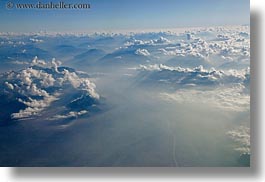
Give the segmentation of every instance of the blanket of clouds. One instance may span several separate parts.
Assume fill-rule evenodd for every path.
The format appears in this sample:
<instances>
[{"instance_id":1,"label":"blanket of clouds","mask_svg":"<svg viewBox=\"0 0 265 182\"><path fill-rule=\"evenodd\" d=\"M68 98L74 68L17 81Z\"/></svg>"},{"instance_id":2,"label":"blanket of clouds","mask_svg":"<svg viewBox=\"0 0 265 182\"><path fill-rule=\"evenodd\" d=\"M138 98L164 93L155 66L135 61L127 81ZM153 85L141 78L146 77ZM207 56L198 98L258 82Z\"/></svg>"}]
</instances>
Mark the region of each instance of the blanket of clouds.
<instances>
[{"instance_id":1,"label":"blanket of clouds","mask_svg":"<svg viewBox=\"0 0 265 182\"><path fill-rule=\"evenodd\" d=\"M15 33L0 33L0 106L7 109L0 111L0 123L2 132L9 132L4 129L11 124L15 131L20 125L24 127L27 122L34 121L31 125L37 127L41 126L42 135L46 136L50 123L59 127L48 132L56 132L65 130L64 136L71 139L67 142L57 143L49 138L50 147L59 146L58 152L66 148L70 150L65 155L72 156L66 159L59 155L58 162L44 161L36 155L36 160L29 163L21 158L15 160L16 153L10 154L10 163L0 157L0 164L8 163L12 166L18 161L23 161L19 165L59 165L96 166L209 166L248 166L250 152L250 130L249 126L250 98L250 39L249 26L224 26L222 27L207 27L172 29L160 31L101 33L88 34L60 33L50 33L44 32L23 34ZM3 146L15 147L16 140L5 141L2 135L3 141ZM55 151L50 151L46 154L40 154L47 157L57 155ZM73 145L81 150L73 152ZM150 145L157 149L149 152ZM76 157L81 161L68 161ZM20 150L28 151L27 145ZM78 135L74 135L71 131L78 131ZM163 147L159 147L158 143L163 143ZM137 136L131 132L136 131ZM108 155L103 151L109 151Z\"/></svg>"}]
</instances>

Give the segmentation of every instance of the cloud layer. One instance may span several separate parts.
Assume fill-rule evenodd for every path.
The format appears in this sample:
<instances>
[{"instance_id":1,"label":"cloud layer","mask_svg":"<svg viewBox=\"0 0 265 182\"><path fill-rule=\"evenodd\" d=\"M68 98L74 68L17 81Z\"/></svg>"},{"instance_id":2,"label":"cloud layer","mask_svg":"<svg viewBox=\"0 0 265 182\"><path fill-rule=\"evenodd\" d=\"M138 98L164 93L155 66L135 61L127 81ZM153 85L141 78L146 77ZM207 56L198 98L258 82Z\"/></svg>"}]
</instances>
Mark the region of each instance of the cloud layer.
<instances>
[{"instance_id":1,"label":"cloud layer","mask_svg":"<svg viewBox=\"0 0 265 182\"><path fill-rule=\"evenodd\" d=\"M160 95L161 98L166 100L168 101L189 104L198 104L216 108L219 109L227 111L235 111L240 112L249 111L250 107L250 98L248 94L244 93L246 88L242 85L238 84L231 87L220 87L213 89L196 89L192 88L188 89L180 89L173 93L162 92Z\"/></svg>"},{"instance_id":2,"label":"cloud layer","mask_svg":"<svg viewBox=\"0 0 265 182\"><path fill-rule=\"evenodd\" d=\"M198 85L205 86L231 84L238 83L242 84L249 83L249 76L250 72L249 68L242 70L228 70L230 71L217 70L213 68L208 70L203 68L203 66L201 66L194 68L170 67L162 64L158 65L157 64L151 65L146 66L142 65L139 67L140 72L139 76L142 77L143 82L150 82L166 84L177 85L183 85L183 86L187 85L192 86Z\"/></svg>"}]
</instances>

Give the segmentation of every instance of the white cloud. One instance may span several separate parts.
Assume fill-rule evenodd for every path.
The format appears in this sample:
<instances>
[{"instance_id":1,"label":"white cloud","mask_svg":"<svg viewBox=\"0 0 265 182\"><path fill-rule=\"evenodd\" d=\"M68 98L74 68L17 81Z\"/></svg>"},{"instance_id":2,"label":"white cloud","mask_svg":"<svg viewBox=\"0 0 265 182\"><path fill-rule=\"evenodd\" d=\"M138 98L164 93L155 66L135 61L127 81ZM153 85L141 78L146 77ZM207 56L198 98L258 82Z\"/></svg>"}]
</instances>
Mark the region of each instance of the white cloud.
<instances>
[{"instance_id":1,"label":"white cloud","mask_svg":"<svg viewBox=\"0 0 265 182\"><path fill-rule=\"evenodd\" d=\"M38 88L36 84L34 83L30 84L32 85L26 87L28 94L29 94L33 96L39 96L48 97L49 95L45 90Z\"/></svg>"},{"instance_id":2,"label":"white cloud","mask_svg":"<svg viewBox=\"0 0 265 182\"><path fill-rule=\"evenodd\" d=\"M161 64L156 64L152 65L140 65L140 70L141 70L140 74L146 74L144 81L150 81L157 82L161 80L164 80L171 84L176 85L185 85L189 84L202 85L217 85L238 83L242 83L246 82L249 78L250 71L249 69L237 70L230 70L226 71L222 70L217 70L213 68L208 70L201 66L193 68L171 67Z\"/></svg>"},{"instance_id":3,"label":"white cloud","mask_svg":"<svg viewBox=\"0 0 265 182\"><path fill-rule=\"evenodd\" d=\"M43 40L35 38L30 38L30 42L31 41L35 43L42 43L43 41Z\"/></svg>"},{"instance_id":4,"label":"white cloud","mask_svg":"<svg viewBox=\"0 0 265 182\"><path fill-rule=\"evenodd\" d=\"M232 61L240 63L245 59L249 60L250 56L250 40L248 35L240 32L242 27L237 27L237 29L216 28L212 28L212 31L209 31L209 29L203 30L199 30L193 31L193 34L189 33L183 33L181 38L176 41L171 42L170 47L163 47L159 46L158 50L160 54L167 56L174 57L172 58L179 57L185 57L190 56L208 61L216 67L223 63ZM200 37L195 37L195 35L198 36L205 33L215 37L211 39L203 35ZM189 38L192 34L191 40L190 38L187 42L186 38L187 34ZM180 38L177 35L176 38ZM153 39L153 45L155 42ZM147 44L145 41L145 45Z\"/></svg>"},{"instance_id":5,"label":"white cloud","mask_svg":"<svg viewBox=\"0 0 265 182\"><path fill-rule=\"evenodd\" d=\"M150 56L150 52L149 54L148 50L144 49L137 49L135 52L136 55L146 56Z\"/></svg>"},{"instance_id":6,"label":"white cloud","mask_svg":"<svg viewBox=\"0 0 265 182\"><path fill-rule=\"evenodd\" d=\"M71 84L74 88L78 88L80 85L80 80L76 73L74 72L69 72L68 70L64 69L62 72L63 76L64 76L62 81L65 82L70 82Z\"/></svg>"},{"instance_id":7,"label":"white cloud","mask_svg":"<svg viewBox=\"0 0 265 182\"><path fill-rule=\"evenodd\" d=\"M5 82L5 84L9 89L13 90L14 88L14 87L11 83Z\"/></svg>"},{"instance_id":8,"label":"white cloud","mask_svg":"<svg viewBox=\"0 0 265 182\"><path fill-rule=\"evenodd\" d=\"M17 97L19 102L24 104L27 108L22 109L18 112L11 115L12 119L21 119L28 118L32 116L40 115L42 111L49 107L55 100L59 100L64 91L63 89L67 88L69 83L76 91L81 90L86 90L89 96L95 99L99 99L99 94L95 91L96 85L87 78L83 78L79 76L79 72L70 72L69 70L65 69L59 73L58 67L61 63L53 59L51 63L47 63L44 61L39 60L36 56L31 64L41 66L37 68L33 67L27 68L18 72L11 72L7 73L7 80L5 83L6 87L12 90L16 90L18 95ZM70 115L76 114L77 116L85 113L83 112L74 113L70 112ZM53 91L49 92L51 86ZM83 72L81 75L85 76Z\"/></svg>"},{"instance_id":9,"label":"white cloud","mask_svg":"<svg viewBox=\"0 0 265 182\"><path fill-rule=\"evenodd\" d=\"M223 40L221 41L229 40L230 39L229 35L219 34L218 33L217 38L219 40Z\"/></svg>"},{"instance_id":10,"label":"white cloud","mask_svg":"<svg viewBox=\"0 0 265 182\"><path fill-rule=\"evenodd\" d=\"M161 36L159 39L153 41L154 43L161 44L167 44L171 42L171 41L168 40L168 39Z\"/></svg>"},{"instance_id":11,"label":"white cloud","mask_svg":"<svg viewBox=\"0 0 265 182\"><path fill-rule=\"evenodd\" d=\"M83 78L82 80L81 78L80 89L85 90L87 91L90 97L97 99L99 99L100 95L99 97L99 94L95 91L96 85L93 83L88 79Z\"/></svg>"},{"instance_id":12,"label":"white cloud","mask_svg":"<svg viewBox=\"0 0 265 182\"><path fill-rule=\"evenodd\" d=\"M165 38L161 36L160 38L159 36L159 39L143 40L139 40L134 38L131 40L126 42L125 45L126 46L130 46L145 45L158 45L165 44L165 45L170 43L171 41L166 38ZM145 35L148 36L148 35L149 34Z\"/></svg>"},{"instance_id":13,"label":"white cloud","mask_svg":"<svg viewBox=\"0 0 265 182\"><path fill-rule=\"evenodd\" d=\"M39 100L33 99L29 97L29 101L23 101L22 99L18 99L18 101L26 105L27 107L26 109L22 110L21 109L18 113L14 113L10 116L14 119L19 119L30 118L28 117L39 115L41 111L42 111L48 107L49 107L52 102L56 100L58 100L57 96L53 96L47 95L49 96L45 96L43 99Z\"/></svg>"},{"instance_id":14,"label":"white cloud","mask_svg":"<svg viewBox=\"0 0 265 182\"><path fill-rule=\"evenodd\" d=\"M31 85L32 83L32 79L39 79L42 86L47 87L53 86L55 82L55 80L52 75L47 73L42 70L37 70L30 67L30 68L25 69L19 74L17 76L18 79L22 80L23 84L27 85Z\"/></svg>"},{"instance_id":15,"label":"white cloud","mask_svg":"<svg viewBox=\"0 0 265 182\"><path fill-rule=\"evenodd\" d=\"M43 60L39 60L37 56L32 60L32 65L42 66L46 65L46 62Z\"/></svg>"},{"instance_id":16,"label":"white cloud","mask_svg":"<svg viewBox=\"0 0 265 182\"><path fill-rule=\"evenodd\" d=\"M227 132L227 135L233 139L237 144L237 147L236 145L235 150L241 152L243 154L250 154L250 128L245 126L240 126L240 127Z\"/></svg>"},{"instance_id":17,"label":"white cloud","mask_svg":"<svg viewBox=\"0 0 265 182\"><path fill-rule=\"evenodd\" d=\"M15 60L17 61L10 61L10 63L18 65L26 65L31 64L25 61L19 61Z\"/></svg>"},{"instance_id":18,"label":"white cloud","mask_svg":"<svg viewBox=\"0 0 265 182\"><path fill-rule=\"evenodd\" d=\"M51 63L52 65L52 66L56 72L58 72L58 68L62 63L54 58L53 58Z\"/></svg>"},{"instance_id":19,"label":"white cloud","mask_svg":"<svg viewBox=\"0 0 265 182\"><path fill-rule=\"evenodd\" d=\"M61 80L61 84L65 82L70 82L71 84L74 88L78 88L82 90L86 90L90 96L96 99L99 99L99 94L97 94L95 90L96 87L97 86L88 79L86 78L79 78L77 74L74 72L70 72L67 70L62 71L62 72L64 76L65 77Z\"/></svg>"},{"instance_id":20,"label":"white cloud","mask_svg":"<svg viewBox=\"0 0 265 182\"><path fill-rule=\"evenodd\" d=\"M30 70L28 69L26 70L22 70L22 72L21 73L17 75L17 78L21 80L22 82L22 84L31 85L32 81L31 79L31 75L28 71Z\"/></svg>"},{"instance_id":21,"label":"white cloud","mask_svg":"<svg viewBox=\"0 0 265 182\"><path fill-rule=\"evenodd\" d=\"M84 110L78 112L72 111L64 115L56 115L53 117L49 119L51 120L56 120L63 119L76 118L83 115L88 113L88 111Z\"/></svg>"}]
</instances>

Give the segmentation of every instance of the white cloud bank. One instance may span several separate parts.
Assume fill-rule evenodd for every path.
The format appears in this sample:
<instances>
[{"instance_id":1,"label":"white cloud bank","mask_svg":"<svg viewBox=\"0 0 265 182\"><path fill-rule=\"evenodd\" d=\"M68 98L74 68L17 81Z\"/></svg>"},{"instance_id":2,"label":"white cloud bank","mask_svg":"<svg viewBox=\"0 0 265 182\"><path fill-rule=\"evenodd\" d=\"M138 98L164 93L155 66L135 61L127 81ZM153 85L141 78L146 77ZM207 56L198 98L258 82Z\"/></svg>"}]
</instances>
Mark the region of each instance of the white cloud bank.
<instances>
[{"instance_id":1,"label":"white cloud bank","mask_svg":"<svg viewBox=\"0 0 265 182\"><path fill-rule=\"evenodd\" d=\"M207 70L202 66L197 67L193 68L171 67L161 64L156 64L152 65L147 65L149 66L140 65L140 75L144 75L144 81L160 82L163 81L166 83L174 85L217 85L231 84L238 83L243 84L249 80L250 70L249 68L241 70L231 70L225 71L221 70L217 70L213 68Z\"/></svg>"},{"instance_id":2,"label":"white cloud bank","mask_svg":"<svg viewBox=\"0 0 265 182\"><path fill-rule=\"evenodd\" d=\"M5 83L6 88L15 92L19 95L18 101L24 104L26 108L21 110L17 113L14 113L10 116L14 119L18 119L29 118L29 117L39 115L42 111L50 106L53 101L59 100L64 88L66 88L70 86L77 90L81 90L86 91L89 96L94 99L99 99L99 94L95 91L96 85L87 78L80 77L77 72L72 72L66 69L59 71L58 69L61 62L54 60L50 63L42 60L38 60L36 56L32 62L33 66L22 70L19 72L13 72L7 73L7 80ZM83 111L75 114L77 116L85 113ZM49 89L55 89L55 92L49 92ZM75 113L70 113L70 115Z\"/></svg>"},{"instance_id":3,"label":"white cloud bank","mask_svg":"<svg viewBox=\"0 0 265 182\"><path fill-rule=\"evenodd\" d=\"M153 84L156 88L159 84L160 89L162 84L165 91L160 94L161 98L166 100L180 103L208 105L209 106L228 111L236 111L240 112L249 111L250 105L249 84L250 68L241 70L229 70L225 71L221 70L217 70L213 68L208 70L201 66L194 68L171 67L160 64L161 65L153 64L155 65L140 66L140 76L143 84L147 83L148 85ZM175 92L169 91L168 93L167 88L175 88Z\"/></svg>"}]
</instances>

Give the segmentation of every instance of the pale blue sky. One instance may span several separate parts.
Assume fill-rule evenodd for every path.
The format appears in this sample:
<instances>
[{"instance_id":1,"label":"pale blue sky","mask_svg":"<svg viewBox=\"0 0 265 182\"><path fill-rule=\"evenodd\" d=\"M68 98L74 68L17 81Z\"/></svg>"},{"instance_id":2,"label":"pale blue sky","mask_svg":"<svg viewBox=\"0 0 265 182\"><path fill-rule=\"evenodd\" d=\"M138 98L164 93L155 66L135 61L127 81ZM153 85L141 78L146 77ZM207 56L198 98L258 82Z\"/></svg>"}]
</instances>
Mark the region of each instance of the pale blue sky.
<instances>
[{"instance_id":1,"label":"pale blue sky","mask_svg":"<svg viewBox=\"0 0 265 182\"><path fill-rule=\"evenodd\" d=\"M36 32L41 30L66 32L70 31L77 32L83 32L101 30L115 30L124 29L128 30L133 29L171 28L193 26L230 25L234 25L249 24L250 14L249 0L88 0L90 1L82 0L64 0L65 2L86 3L91 3L91 9L87 10L21 10L15 9L9 10L4 7L8 0L0 0L0 31L25 32ZM63 0L39 0L42 2L58 2ZM27 0L22 2L36 3L36 0ZM18 2L18 0L12 0L13 3Z\"/></svg>"}]
</instances>

